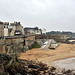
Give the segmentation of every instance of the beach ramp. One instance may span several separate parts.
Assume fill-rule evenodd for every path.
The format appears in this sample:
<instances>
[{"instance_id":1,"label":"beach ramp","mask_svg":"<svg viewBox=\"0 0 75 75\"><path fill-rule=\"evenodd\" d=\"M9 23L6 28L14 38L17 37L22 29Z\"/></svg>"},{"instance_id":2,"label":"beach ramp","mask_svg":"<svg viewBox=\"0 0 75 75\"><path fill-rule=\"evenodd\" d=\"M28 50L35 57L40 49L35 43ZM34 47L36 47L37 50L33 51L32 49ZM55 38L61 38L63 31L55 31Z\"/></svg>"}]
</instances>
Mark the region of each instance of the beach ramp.
<instances>
[{"instance_id":1,"label":"beach ramp","mask_svg":"<svg viewBox=\"0 0 75 75\"><path fill-rule=\"evenodd\" d=\"M51 39L49 40L43 43L45 44L40 48L44 50L53 49L57 48L60 44L55 41L54 39Z\"/></svg>"},{"instance_id":2,"label":"beach ramp","mask_svg":"<svg viewBox=\"0 0 75 75\"><path fill-rule=\"evenodd\" d=\"M46 50L48 49L51 43L51 40L47 41L44 43L44 44L41 48L41 49Z\"/></svg>"}]
</instances>

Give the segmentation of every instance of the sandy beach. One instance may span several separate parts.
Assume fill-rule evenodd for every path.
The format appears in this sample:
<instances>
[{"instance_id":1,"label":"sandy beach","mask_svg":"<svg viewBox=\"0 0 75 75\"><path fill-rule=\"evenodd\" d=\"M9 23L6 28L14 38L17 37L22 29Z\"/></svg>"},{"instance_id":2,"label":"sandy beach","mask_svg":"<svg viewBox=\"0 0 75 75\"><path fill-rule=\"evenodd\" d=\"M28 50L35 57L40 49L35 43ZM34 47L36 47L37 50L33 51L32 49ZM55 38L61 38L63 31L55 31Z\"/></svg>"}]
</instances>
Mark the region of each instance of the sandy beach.
<instances>
[{"instance_id":1,"label":"sandy beach","mask_svg":"<svg viewBox=\"0 0 75 75\"><path fill-rule=\"evenodd\" d=\"M30 50L24 53L21 53L19 58L22 59L33 60L42 62L48 65L49 66L51 66L52 62L59 60L68 58L73 57L75 57L75 45L73 44L63 44L65 43L62 44L54 50L52 49L47 50L43 50L39 49L40 48Z\"/></svg>"}]
</instances>

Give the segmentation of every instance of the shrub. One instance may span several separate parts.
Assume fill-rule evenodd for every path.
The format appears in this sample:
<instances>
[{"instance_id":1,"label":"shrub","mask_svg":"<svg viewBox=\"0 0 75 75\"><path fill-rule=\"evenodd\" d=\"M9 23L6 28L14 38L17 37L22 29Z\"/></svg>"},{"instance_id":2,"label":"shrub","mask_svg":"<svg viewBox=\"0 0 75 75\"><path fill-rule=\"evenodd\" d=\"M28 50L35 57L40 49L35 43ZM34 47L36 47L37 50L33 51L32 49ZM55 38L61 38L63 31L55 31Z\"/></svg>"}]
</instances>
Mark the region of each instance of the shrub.
<instances>
[{"instance_id":1,"label":"shrub","mask_svg":"<svg viewBox=\"0 0 75 75\"><path fill-rule=\"evenodd\" d=\"M35 48L40 48L41 46L36 42L30 47Z\"/></svg>"}]
</instances>

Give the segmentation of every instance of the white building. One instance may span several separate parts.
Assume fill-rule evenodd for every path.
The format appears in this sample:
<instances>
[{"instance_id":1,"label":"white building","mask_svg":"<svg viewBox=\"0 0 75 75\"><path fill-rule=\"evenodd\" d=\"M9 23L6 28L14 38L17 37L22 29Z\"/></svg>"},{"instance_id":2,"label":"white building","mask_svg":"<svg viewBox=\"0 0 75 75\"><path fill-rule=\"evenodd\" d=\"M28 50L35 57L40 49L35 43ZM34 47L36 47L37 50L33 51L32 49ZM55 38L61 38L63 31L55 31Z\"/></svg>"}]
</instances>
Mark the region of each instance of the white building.
<instances>
[{"instance_id":1,"label":"white building","mask_svg":"<svg viewBox=\"0 0 75 75\"><path fill-rule=\"evenodd\" d=\"M4 28L4 36L8 36L8 28Z\"/></svg>"},{"instance_id":2,"label":"white building","mask_svg":"<svg viewBox=\"0 0 75 75\"><path fill-rule=\"evenodd\" d=\"M46 29L44 28L45 29L41 29L42 33L42 34L46 34Z\"/></svg>"},{"instance_id":3,"label":"white building","mask_svg":"<svg viewBox=\"0 0 75 75\"><path fill-rule=\"evenodd\" d=\"M8 36L8 30L9 22L3 22L4 26L4 36Z\"/></svg>"}]
</instances>

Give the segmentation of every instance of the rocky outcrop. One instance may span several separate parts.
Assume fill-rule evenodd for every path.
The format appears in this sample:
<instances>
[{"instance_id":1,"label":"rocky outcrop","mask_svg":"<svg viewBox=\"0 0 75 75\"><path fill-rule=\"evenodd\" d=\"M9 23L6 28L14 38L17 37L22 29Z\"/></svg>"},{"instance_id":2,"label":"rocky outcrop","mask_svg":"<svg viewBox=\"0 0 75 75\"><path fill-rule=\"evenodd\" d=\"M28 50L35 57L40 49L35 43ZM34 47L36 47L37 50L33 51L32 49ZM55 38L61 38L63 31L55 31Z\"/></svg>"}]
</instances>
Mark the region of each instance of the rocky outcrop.
<instances>
[{"instance_id":1,"label":"rocky outcrop","mask_svg":"<svg viewBox=\"0 0 75 75\"><path fill-rule=\"evenodd\" d=\"M30 61L26 60L18 59L18 57L14 55L13 57L13 55L1 54L0 55L0 75L75 75L75 71L73 70L72 70L58 69L54 67L49 67L45 64L41 63L42 62Z\"/></svg>"}]
</instances>

